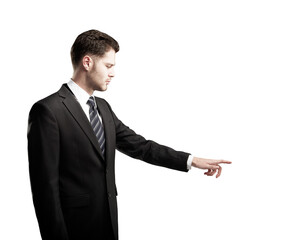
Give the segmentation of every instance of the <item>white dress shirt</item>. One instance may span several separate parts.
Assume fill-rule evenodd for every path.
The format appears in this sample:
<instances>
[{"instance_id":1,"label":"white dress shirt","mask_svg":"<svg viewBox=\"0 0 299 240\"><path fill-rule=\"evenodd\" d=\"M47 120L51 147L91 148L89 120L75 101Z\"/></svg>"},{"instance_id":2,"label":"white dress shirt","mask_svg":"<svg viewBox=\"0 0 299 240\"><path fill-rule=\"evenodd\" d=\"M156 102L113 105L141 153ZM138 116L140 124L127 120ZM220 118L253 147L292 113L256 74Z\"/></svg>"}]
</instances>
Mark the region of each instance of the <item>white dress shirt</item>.
<instances>
[{"instance_id":1,"label":"white dress shirt","mask_svg":"<svg viewBox=\"0 0 299 240\"><path fill-rule=\"evenodd\" d=\"M72 80L70 80L67 84L68 86L75 96L77 100L82 108L88 119L89 120L90 120L89 111L90 107L87 102L91 96L94 98L94 95L90 95L83 89L79 86ZM98 115L100 119L100 120L102 124L102 119L98 112ZM95 103L95 107L96 105L96 101L94 101Z\"/></svg>"},{"instance_id":2,"label":"white dress shirt","mask_svg":"<svg viewBox=\"0 0 299 240\"><path fill-rule=\"evenodd\" d=\"M83 89L79 86L71 79L67 84L68 86L75 96L77 100L81 106L88 119L89 120L90 120L89 111L89 105L87 104L88 100L91 96L94 98L94 95L90 95ZM191 155L189 155L187 162L187 169L191 170L193 156ZM101 122L102 124L102 119L99 113L98 114ZM94 101L95 103L96 105L96 101Z\"/></svg>"}]
</instances>

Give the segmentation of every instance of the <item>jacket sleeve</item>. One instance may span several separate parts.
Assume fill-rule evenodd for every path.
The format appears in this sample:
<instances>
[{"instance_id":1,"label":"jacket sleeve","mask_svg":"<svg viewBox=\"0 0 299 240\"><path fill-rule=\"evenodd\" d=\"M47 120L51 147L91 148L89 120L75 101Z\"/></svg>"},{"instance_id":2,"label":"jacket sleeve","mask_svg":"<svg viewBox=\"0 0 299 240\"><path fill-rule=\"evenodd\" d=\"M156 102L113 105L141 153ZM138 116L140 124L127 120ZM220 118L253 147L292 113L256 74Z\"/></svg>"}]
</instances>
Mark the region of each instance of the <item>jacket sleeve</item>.
<instances>
[{"instance_id":1,"label":"jacket sleeve","mask_svg":"<svg viewBox=\"0 0 299 240\"><path fill-rule=\"evenodd\" d=\"M33 201L39 225L41 234L43 240L67 240L68 237L60 204L59 191L59 129L55 117L48 107L40 102L34 105L31 110L29 116L27 137L28 141L29 170Z\"/></svg>"},{"instance_id":2,"label":"jacket sleeve","mask_svg":"<svg viewBox=\"0 0 299 240\"><path fill-rule=\"evenodd\" d=\"M183 171L188 171L187 166L187 161L190 154L185 152L175 150L169 147L161 145L151 140L147 140L142 136L137 134L118 119L112 110L109 104L107 103L109 107L113 117L116 131L116 148L121 152L131 157L139 159L151 164L165 167L176 170Z\"/></svg>"}]
</instances>

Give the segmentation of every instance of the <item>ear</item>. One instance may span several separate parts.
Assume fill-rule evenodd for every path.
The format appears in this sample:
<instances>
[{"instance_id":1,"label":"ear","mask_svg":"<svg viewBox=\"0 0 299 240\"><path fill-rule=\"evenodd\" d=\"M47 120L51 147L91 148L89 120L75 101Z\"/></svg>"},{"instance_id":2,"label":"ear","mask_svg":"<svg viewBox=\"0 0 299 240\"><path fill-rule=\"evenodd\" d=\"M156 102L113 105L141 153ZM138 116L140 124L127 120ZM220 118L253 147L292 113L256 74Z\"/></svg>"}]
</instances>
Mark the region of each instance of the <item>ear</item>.
<instances>
[{"instance_id":1,"label":"ear","mask_svg":"<svg viewBox=\"0 0 299 240\"><path fill-rule=\"evenodd\" d=\"M85 55L82 60L82 63L85 70L88 71L92 68L93 64L93 60L92 59L89 55Z\"/></svg>"}]
</instances>

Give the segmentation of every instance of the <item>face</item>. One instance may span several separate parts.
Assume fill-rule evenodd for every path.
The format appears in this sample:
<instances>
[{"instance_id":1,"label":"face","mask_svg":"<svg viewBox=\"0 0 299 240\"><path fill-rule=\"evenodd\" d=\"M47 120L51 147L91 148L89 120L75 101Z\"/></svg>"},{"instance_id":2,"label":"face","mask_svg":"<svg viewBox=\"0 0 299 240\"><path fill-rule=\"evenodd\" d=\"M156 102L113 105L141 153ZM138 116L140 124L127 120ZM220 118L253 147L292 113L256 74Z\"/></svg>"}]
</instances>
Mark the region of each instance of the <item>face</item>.
<instances>
[{"instance_id":1,"label":"face","mask_svg":"<svg viewBox=\"0 0 299 240\"><path fill-rule=\"evenodd\" d=\"M94 92L95 90L102 91L106 91L107 87L111 80L114 76L115 56L115 52L112 48L108 51L107 51L103 57L92 57L92 62L93 62L92 66L88 72L87 75L87 81L89 85L89 88L93 90Z\"/></svg>"}]
</instances>

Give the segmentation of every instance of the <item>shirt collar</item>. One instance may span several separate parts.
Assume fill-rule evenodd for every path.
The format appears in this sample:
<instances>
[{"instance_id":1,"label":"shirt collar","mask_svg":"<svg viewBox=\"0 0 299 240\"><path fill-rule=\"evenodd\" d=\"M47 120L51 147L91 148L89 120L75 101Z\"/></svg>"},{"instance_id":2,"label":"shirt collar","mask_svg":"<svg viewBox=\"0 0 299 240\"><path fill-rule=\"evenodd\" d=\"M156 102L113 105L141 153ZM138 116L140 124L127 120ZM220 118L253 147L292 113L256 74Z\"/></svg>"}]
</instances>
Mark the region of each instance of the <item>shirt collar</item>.
<instances>
[{"instance_id":1,"label":"shirt collar","mask_svg":"<svg viewBox=\"0 0 299 240\"><path fill-rule=\"evenodd\" d=\"M86 104L87 104L88 99L92 96L94 99L94 95L90 95L83 89L78 85L71 79L67 84L68 86L71 90L75 96L77 100L82 106Z\"/></svg>"}]
</instances>

